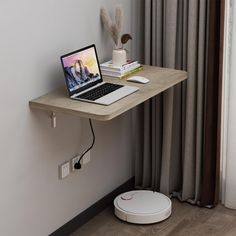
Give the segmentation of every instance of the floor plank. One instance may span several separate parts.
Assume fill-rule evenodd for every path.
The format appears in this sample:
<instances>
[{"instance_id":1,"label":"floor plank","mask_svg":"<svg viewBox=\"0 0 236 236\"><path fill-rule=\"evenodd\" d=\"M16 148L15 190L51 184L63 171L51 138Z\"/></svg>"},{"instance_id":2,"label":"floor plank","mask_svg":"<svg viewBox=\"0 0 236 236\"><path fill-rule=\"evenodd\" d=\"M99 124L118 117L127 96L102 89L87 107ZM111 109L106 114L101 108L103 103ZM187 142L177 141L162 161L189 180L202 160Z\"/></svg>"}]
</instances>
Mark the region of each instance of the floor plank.
<instances>
[{"instance_id":1,"label":"floor plank","mask_svg":"<svg viewBox=\"0 0 236 236\"><path fill-rule=\"evenodd\" d=\"M202 208L185 203L181 203L176 200L172 200L173 204L172 214L170 218L160 223L148 225L136 225L123 222L116 218L113 213L113 208L108 208L102 212L76 231L71 236L147 236L155 235L162 236L203 236L207 235L212 236L236 236L236 210L231 210L219 205L213 209Z\"/></svg>"}]
</instances>

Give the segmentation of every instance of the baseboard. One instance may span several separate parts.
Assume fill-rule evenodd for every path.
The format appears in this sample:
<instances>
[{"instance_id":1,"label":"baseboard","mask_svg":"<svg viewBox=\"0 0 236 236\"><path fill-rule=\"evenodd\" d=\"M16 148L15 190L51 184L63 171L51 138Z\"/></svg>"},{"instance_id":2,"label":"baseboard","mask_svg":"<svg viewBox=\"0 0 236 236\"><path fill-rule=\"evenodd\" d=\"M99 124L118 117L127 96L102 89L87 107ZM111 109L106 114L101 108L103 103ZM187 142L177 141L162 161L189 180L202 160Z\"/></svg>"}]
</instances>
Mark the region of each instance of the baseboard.
<instances>
[{"instance_id":1,"label":"baseboard","mask_svg":"<svg viewBox=\"0 0 236 236\"><path fill-rule=\"evenodd\" d=\"M80 227L106 208L113 203L114 198L118 195L126 191L128 191L134 189L134 177L133 177L127 181L123 184L101 199L84 211L68 222L54 232L49 235L50 236L67 236L74 232L75 231Z\"/></svg>"}]
</instances>

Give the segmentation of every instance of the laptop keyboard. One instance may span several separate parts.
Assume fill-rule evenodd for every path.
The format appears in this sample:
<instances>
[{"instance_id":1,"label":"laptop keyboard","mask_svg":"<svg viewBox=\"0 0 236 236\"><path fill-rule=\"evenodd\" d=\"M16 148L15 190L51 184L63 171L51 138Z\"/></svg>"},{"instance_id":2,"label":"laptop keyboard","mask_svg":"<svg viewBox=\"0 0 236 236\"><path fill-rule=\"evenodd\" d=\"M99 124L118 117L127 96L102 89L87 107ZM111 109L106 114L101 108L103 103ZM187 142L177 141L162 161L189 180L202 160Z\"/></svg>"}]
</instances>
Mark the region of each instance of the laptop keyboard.
<instances>
[{"instance_id":1,"label":"laptop keyboard","mask_svg":"<svg viewBox=\"0 0 236 236\"><path fill-rule=\"evenodd\" d=\"M94 101L114 91L124 86L122 85L115 84L109 83L105 83L101 85L78 96L76 97L78 98L85 99L89 100Z\"/></svg>"}]
</instances>

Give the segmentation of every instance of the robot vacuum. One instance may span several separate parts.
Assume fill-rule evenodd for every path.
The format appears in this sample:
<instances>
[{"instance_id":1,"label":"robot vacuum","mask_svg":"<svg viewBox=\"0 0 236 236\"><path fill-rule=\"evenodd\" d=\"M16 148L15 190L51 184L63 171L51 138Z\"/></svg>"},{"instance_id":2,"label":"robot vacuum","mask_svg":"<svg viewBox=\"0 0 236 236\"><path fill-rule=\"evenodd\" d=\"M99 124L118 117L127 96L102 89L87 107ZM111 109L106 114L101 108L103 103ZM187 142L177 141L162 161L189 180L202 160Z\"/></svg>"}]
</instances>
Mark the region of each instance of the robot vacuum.
<instances>
[{"instance_id":1,"label":"robot vacuum","mask_svg":"<svg viewBox=\"0 0 236 236\"><path fill-rule=\"evenodd\" d=\"M145 190L137 190L133 191L130 191L119 195L115 198L114 203L114 208L115 206L114 212L117 217L122 220L130 223L141 224L150 224L159 222L164 220L168 218L171 214L171 208L172 204L170 199L165 195L158 192L149 191Z\"/></svg>"}]
</instances>

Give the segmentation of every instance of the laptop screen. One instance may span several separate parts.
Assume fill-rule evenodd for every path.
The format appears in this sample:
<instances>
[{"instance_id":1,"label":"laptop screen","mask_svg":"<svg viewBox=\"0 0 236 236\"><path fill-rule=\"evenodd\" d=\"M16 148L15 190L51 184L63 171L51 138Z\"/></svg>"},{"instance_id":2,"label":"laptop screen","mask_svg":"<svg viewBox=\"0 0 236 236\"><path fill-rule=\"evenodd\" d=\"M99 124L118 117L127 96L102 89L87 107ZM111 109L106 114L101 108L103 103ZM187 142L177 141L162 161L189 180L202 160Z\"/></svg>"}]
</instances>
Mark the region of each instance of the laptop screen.
<instances>
[{"instance_id":1,"label":"laptop screen","mask_svg":"<svg viewBox=\"0 0 236 236\"><path fill-rule=\"evenodd\" d=\"M102 79L97 56L95 45L91 45L91 46L81 49L71 53L65 55L61 57L61 60L65 76L67 87L70 95L81 91L100 82L102 82Z\"/></svg>"}]
</instances>

